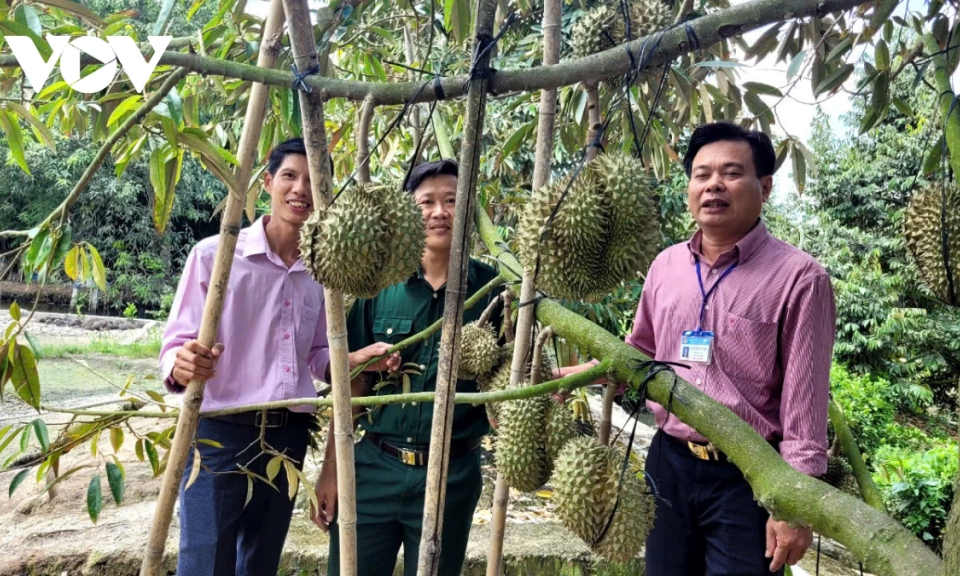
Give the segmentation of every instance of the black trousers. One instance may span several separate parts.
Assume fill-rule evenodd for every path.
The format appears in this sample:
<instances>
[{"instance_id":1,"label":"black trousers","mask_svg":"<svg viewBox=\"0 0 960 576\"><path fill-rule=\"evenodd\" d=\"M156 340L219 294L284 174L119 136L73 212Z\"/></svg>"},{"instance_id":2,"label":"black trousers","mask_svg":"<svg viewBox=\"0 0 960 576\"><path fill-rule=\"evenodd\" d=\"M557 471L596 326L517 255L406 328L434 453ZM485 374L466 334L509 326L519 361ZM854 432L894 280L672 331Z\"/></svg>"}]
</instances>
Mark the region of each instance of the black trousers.
<instances>
[{"instance_id":1,"label":"black trousers","mask_svg":"<svg viewBox=\"0 0 960 576\"><path fill-rule=\"evenodd\" d=\"M294 503L288 496L287 475L282 468L273 481L276 489L259 480L254 482L252 495L247 502L248 477L238 471L241 464L264 478L270 455L260 454L259 435L261 430L257 427L203 418L200 422L196 438L214 440L224 446L220 448L197 442L201 456L201 471L193 484L185 488L193 467L193 449L188 459L180 490L180 543L177 576L264 576L277 574L282 550L291 519ZM266 428L265 439L269 445L293 459L301 470L308 443L309 433L305 418L299 418L285 428Z\"/></svg>"},{"instance_id":2,"label":"black trousers","mask_svg":"<svg viewBox=\"0 0 960 576\"><path fill-rule=\"evenodd\" d=\"M646 544L646 576L758 576L783 575L783 569L775 573L769 571L770 559L765 558L767 512L754 500L751 488L738 468L733 463L699 460L686 447L686 443L658 431L652 442L646 462L646 472L659 496L655 522Z\"/></svg>"}]
</instances>

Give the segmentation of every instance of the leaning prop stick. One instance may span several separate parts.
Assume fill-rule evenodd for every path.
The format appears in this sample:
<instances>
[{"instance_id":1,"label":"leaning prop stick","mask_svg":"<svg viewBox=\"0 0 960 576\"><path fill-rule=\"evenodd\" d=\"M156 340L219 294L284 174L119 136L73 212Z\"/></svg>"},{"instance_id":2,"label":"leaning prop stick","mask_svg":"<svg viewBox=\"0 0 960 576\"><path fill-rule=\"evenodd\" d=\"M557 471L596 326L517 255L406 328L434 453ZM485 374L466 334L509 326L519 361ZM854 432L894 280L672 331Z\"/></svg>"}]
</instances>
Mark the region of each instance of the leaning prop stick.
<instances>
[{"instance_id":1,"label":"leaning prop stick","mask_svg":"<svg viewBox=\"0 0 960 576\"><path fill-rule=\"evenodd\" d=\"M198 338L201 344L209 348L215 345L217 337L246 198L242 191L247 191L256 157L255 152L260 137L270 86L260 83L252 85L237 157L240 165L235 188L230 190L222 220L219 241ZM169 454L169 462L165 471L141 568L141 576L155 576L159 574L174 506L191 444L198 426L205 385L204 381L191 380L184 393L176 432ZM269 14L264 25L264 35L256 65L266 68L272 67L279 53L280 45L277 37L285 18L281 0L272 0Z\"/></svg>"}]
</instances>

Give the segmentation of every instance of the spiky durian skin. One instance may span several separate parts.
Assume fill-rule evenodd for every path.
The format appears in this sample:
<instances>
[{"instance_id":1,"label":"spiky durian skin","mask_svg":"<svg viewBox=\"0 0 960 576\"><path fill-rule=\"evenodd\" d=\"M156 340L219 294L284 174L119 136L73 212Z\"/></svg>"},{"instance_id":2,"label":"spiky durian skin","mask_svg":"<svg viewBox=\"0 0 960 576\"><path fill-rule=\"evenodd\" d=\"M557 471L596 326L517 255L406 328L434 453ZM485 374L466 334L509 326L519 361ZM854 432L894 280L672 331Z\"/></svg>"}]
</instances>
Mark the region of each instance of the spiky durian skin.
<instances>
[{"instance_id":1,"label":"spiky durian skin","mask_svg":"<svg viewBox=\"0 0 960 576\"><path fill-rule=\"evenodd\" d=\"M541 487L550 478L545 443L545 430L547 413L551 400L542 396L526 399L516 400L504 403L500 408L496 462L497 470L504 475L510 486L522 491L532 491Z\"/></svg>"},{"instance_id":2,"label":"spiky durian skin","mask_svg":"<svg viewBox=\"0 0 960 576\"><path fill-rule=\"evenodd\" d=\"M604 154L590 162L570 187L556 214L550 219L568 184L565 179L533 192L520 217L517 235L520 259L526 269L537 270L537 286L553 297L596 302L612 291L621 281L635 279L638 273L646 269L656 255L660 240L659 213L654 182L637 159L621 154Z\"/></svg>"},{"instance_id":3,"label":"spiky durian skin","mask_svg":"<svg viewBox=\"0 0 960 576\"><path fill-rule=\"evenodd\" d=\"M566 405L551 401L546 420L546 431L545 436L547 457L552 472L553 465L560 451L567 442L576 436L574 420L570 408Z\"/></svg>"},{"instance_id":4,"label":"spiky durian skin","mask_svg":"<svg viewBox=\"0 0 960 576\"><path fill-rule=\"evenodd\" d=\"M622 38L622 32L618 35L617 29L618 25L623 28L622 17L618 9L612 5L603 5L591 9L576 22L571 30L570 43L574 56L580 58L587 56L612 48L615 44L618 36Z\"/></svg>"},{"instance_id":5,"label":"spiky durian skin","mask_svg":"<svg viewBox=\"0 0 960 576\"><path fill-rule=\"evenodd\" d=\"M462 379L473 380L486 375L493 371L499 362L501 352L497 342L497 336L494 330L485 326L481 327L475 322L463 325L461 333L461 340L460 363L458 369L458 378Z\"/></svg>"},{"instance_id":6,"label":"spiky durian skin","mask_svg":"<svg viewBox=\"0 0 960 576\"><path fill-rule=\"evenodd\" d=\"M637 556L653 523L656 504L654 498L630 470L624 475L623 484L618 493L623 457L615 448L601 445L593 438L582 437L568 441L558 455L553 476L558 515L565 526L589 545L596 552L611 561L626 562Z\"/></svg>"},{"instance_id":7,"label":"spiky durian skin","mask_svg":"<svg viewBox=\"0 0 960 576\"><path fill-rule=\"evenodd\" d=\"M904 226L904 236L924 281L938 299L954 305L960 305L960 190L952 184L937 183L917 192L910 201L906 211ZM946 230L946 244L949 257L949 270L944 259L944 230ZM948 277L948 269L952 279L952 293L950 280Z\"/></svg>"},{"instance_id":8,"label":"spiky durian skin","mask_svg":"<svg viewBox=\"0 0 960 576\"><path fill-rule=\"evenodd\" d=\"M424 226L421 214L408 194L397 193L392 187L356 185L344 191L332 206L315 212L301 228L300 250L301 258L311 275L324 286L359 297L368 298L376 295L381 289L405 278L414 272L421 259L425 240Z\"/></svg>"},{"instance_id":9,"label":"spiky durian skin","mask_svg":"<svg viewBox=\"0 0 960 576\"><path fill-rule=\"evenodd\" d=\"M827 471L823 478L825 482L835 487L839 487L841 483L846 476L852 475L852 468L846 459L841 457L832 456L828 458L828 464Z\"/></svg>"}]
</instances>

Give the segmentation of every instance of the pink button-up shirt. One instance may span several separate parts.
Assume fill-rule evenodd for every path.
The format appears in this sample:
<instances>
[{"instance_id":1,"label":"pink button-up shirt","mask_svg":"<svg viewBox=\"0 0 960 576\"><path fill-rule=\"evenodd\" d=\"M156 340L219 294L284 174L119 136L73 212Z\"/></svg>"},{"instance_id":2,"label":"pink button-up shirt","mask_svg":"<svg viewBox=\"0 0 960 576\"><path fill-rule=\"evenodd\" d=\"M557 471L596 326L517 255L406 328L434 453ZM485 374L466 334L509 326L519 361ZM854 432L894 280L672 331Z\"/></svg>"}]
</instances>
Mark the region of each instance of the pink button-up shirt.
<instances>
[{"instance_id":1,"label":"pink button-up shirt","mask_svg":"<svg viewBox=\"0 0 960 576\"><path fill-rule=\"evenodd\" d=\"M266 237L265 226L270 216L265 216L239 233L217 340L225 346L216 368L217 376L207 381L202 407L206 411L248 404L295 398L316 398L316 392L311 376L323 380L329 360L322 287L311 278L300 260L288 268L270 248ZM184 389L170 378L177 351L187 340L197 339L219 238L215 236L198 242L189 255L163 335L160 363L167 387L175 393ZM293 410L308 412L314 409L304 405Z\"/></svg>"},{"instance_id":2,"label":"pink button-up shirt","mask_svg":"<svg viewBox=\"0 0 960 576\"><path fill-rule=\"evenodd\" d=\"M700 256L704 288L708 292L733 262L738 263L709 296L702 329L716 333L711 364L683 362L691 368L675 368L678 375L741 417L768 440L778 441L783 458L797 470L814 476L826 473L829 376L835 332L835 302L828 274L810 255L770 235L762 222L710 267ZM703 300L694 263L700 254L702 232L698 232L690 241L667 248L654 260L646 279L632 332L625 341L658 360L679 362L681 333L696 329ZM706 442L702 436L654 402L647 401L660 427L667 433L683 440Z\"/></svg>"}]
</instances>

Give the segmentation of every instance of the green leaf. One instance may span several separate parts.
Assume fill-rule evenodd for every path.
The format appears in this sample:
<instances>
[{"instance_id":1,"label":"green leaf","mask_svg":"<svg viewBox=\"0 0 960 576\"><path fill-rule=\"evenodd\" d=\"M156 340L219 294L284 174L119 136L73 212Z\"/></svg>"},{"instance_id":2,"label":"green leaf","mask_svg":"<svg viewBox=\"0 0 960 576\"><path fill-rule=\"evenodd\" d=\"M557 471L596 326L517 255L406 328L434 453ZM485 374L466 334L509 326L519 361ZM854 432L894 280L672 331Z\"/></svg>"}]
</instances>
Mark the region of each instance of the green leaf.
<instances>
[{"instance_id":1,"label":"green leaf","mask_svg":"<svg viewBox=\"0 0 960 576\"><path fill-rule=\"evenodd\" d=\"M443 13L444 11L444 26L447 32L452 35L456 43L461 43L469 36L472 12L469 0L444 0Z\"/></svg>"},{"instance_id":2,"label":"green leaf","mask_svg":"<svg viewBox=\"0 0 960 576\"><path fill-rule=\"evenodd\" d=\"M877 69L881 71L885 71L889 69L890 63L890 56L888 47L886 42L882 39L877 42L875 49L875 64Z\"/></svg>"},{"instance_id":3,"label":"green leaf","mask_svg":"<svg viewBox=\"0 0 960 576\"><path fill-rule=\"evenodd\" d=\"M173 9L176 4L177 0L164 0L157 20L154 26L152 33L155 36L163 35L165 32L172 16Z\"/></svg>"},{"instance_id":4,"label":"green leaf","mask_svg":"<svg viewBox=\"0 0 960 576\"><path fill-rule=\"evenodd\" d=\"M79 252L79 256L81 263L81 281L86 282L91 276L90 263L89 258L86 252L78 244L77 248Z\"/></svg>"},{"instance_id":5,"label":"green leaf","mask_svg":"<svg viewBox=\"0 0 960 576\"><path fill-rule=\"evenodd\" d=\"M79 277L79 268L78 264L79 256L79 246L74 246L67 254L64 261L64 270L67 276L72 280L76 281Z\"/></svg>"},{"instance_id":6,"label":"green leaf","mask_svg":"<svg viewBox=\"0 0 960 576\"><path fill-rule=\"evenodd\" d=\"M9 308L9 313L12 318L17 322L21 321L22 316L20 308L17 302L13 302Z\"/></svg>"},{"instance_id":7,"label":"green leaf","mask_svg":"<svg viewBox=\"0 0 960 576\"><path fill-rule=\"evenodd\" d=\"M21 169L29 175L32 175L26 161L24 153L24 148L23 135L16 115L11 112L2 111L0 114L0 126L6 135L10 153Z\"/></svg>"},{"instance_id":8,"label":"green leaf","mask_svg":"<svg viewBox=\"0 0 960 576\"><path fill-rule=\"evenodd\" d=\"M41 448L41 452L46 453L49 449L49 433L44 420L38 418L31 422Z\"/></svg>"},{"instance_id":9,"label":"green leaf","mask_svg":"<svg viewBox=\"0 0 960 576\"><path fill-rule=\"evenodd\" d=\"M793 176L796 183L799 194L802 194L804 190L806 182L806 164L804 156L800 151L795 148L792 154L793 168Z\"/></svg>"},{"instance_id":10,"label":"green leaf","mask_svg":"<svg viewBox=\"0 0 960 576\"><path fill-rule=\"evenodd\" d=\"M182 126L184 117L183 102L175 86L164 98L164 102L166 102L168 110L176 127Z\"/></svg>"},{"instance_id":11,"label":"green leaf","mask_svg":"<svg viewBox=\"0 0 960 576\"><path fill-rule=\"evenodd\" d=\"M24 264L28 266L31 271L39 265L38 258L43 244L48 241L51 230L49 227L44 227L31 241L31 243L24 260ZM32 274L25 270L25 274L28 278Z\"/></svg>"},{"instance_id":12,"label":"green leaf","mask_svg":"<svg viewBox=\"0 0 960 576\"><path fill-rule=\"evenodd\" d=\"M233 175L233 170L228 166L229 159L219 152L220 148L206 140L209 136L198 137L192 129L187 129L179 134L179 140L181 144L185 145L194 152L201 156L206 167L225 184L230 191L235 191L237 187Z\"/></svg>"},{"instance_id":13,"label":"green leaf","mask_svg":"<svg viewBox=\"0 0 960 576\"><path fill-rule=\"evenodd\" d=\"M182 153L178 150L175 158L166 160L162 148L157 148L151 153L149 161L150 169L150 179L154 189L154 205L153 212L154 226L158 233L163 234L172 211L176 186L182 164Z\"/></svg>"},{"instance_id":14,"label":"green leaf","mask_svg":"<svg viewBox=\"0 0 960 576\"><path fill-rule=\"evenodd\" d=\"M772 86L766 84L755 82L745 82L742 86L747 90L755 93L779 97L783 96L782 92L778 89Z\"/></svg>"},{"instance_id":15,"label":"green leaf","mask_svg":"<svg viewBox=\"0 0 960 576\"><path fill-rule=\"evenodd\" d=\"M122 470L115 464L109 461L105 466L109 486L115 503L119 506L122 502L125 490L124 474Z\"/></svg>"},{"instance_id":16,"label":"green leaf","mask_svg":"<svg viewBox=\"0 0 960 576\"><path fill-rule=\"evenodd\" d=\"M193 454L193 458L190 475L185 486L185 490L190 488L198 477L201 471L202 462L201 461L201 455L198 449L194 447Z\"/></svg>"},{"instance_id":17,"label":"green leaf","mask_svg":"<svg viewBox=\"0 0 960 576\"><path fill-rule=\"evenodd\" d=\"M211 446L215 448L221 449L223 448L223 444L214 440L208 439L197 439L197 442L200 443Z\"/></svg>"},{"instance_id":18,"label":"green leaf","mask_svg":"<svg viewBox=\"0 0 960 576\"><path fill-rule=\"evenodd\" d=\"M21 4L15 9L14 18L16 22L25 26L38 36L42 34L42 29L38 12L33 6Z\"/></svg>"},{"instance_id":19,"label":"green leaf","mask_svg":"<svg viewBox=\"0 0 960 576\"><path fill-rule=\"evenodd\" d=\"M22 483L26 479L32 469L28 468L18 473L13 479L10 484L8 490L8 498L12 496L15 491Z\"/></svg>"},{"instance_id":20,"label":"green leaf","mask_svg":"<svg viewBox=\"0 0 960 576\"><path fill-rule=\"evenodd\" d=\"M39 117L30 104L25 106L15 102L6 104L8 108L14 111L22 118L31 124L39 141L43 142L51 151L56 152L56 138L50 129Z\"/></svg>"},{"instance_id":21,"label":"green leaf","mask_svg":"<svg viewBox=\"0 0 960 576\"><path fill-rule=\"evenodd\" d=\"M839 57L849 51L853 44L853 36L848 35L848 36L839 41L835 47L826 56L824 61L828 64Z\"/></svg>"},{"instance_id":22,"label":"green leaf","mask_svg":"<svg viewBox=\"0 0 960 576\"><path fill-rule=\"evenodd\" d=\"M934 146L932 146L923 163L922 170L925 177L935 174L942 165L944 159L943 155L944 137L941 130L940 134Z\"/></svg>"},{"instance_id":23,"label":"green leaf","mask_svg":"<svg viewBox=\"0 0 960 576\"><path fill-rule=\"evenodd\" d=\"M122 429L118 427L114 427L110 429L110 437L111 445L115 454L119 453L119 452L124 440L124 433Z\"/></svg>"},{"instance_id":24,"label":"green leaf","mask_svg":"<svg viewBox=\"0 0 960 576\"><path fill-rule=\"evenodd\" d=\"M283 456L274 456L268 463L266 467L266 476L272 483L277 475L284 460Z\"/></svg>"},{"instance_id":25,"label":"green leaf","mask_svg":"<svg viewBox=\"0 0 960 576\"><path fill-rule=\"evenodd\" d=\"M879 0L874 5L874 12L871 18L870 24L870 28L877 30L885 23L896 8L900 0Z\"/></svg>"},{"instance_id":26,"label":"green leaf","mask_svg":"<svg viewBox=\"0 0 960 576\"><path fill-rule=\"evenodd\" d=\"M22 430L22 428L17 428L10 433L0 444L0 453L3 453L6 449L12 442Z\"/></svg>"},{"instance_id":27,"label":"green leaf","mask_svg":"<svg viewBox=\"0 0 960 576\"><path fill-rule=\"evenodd\" d=\"M37 359L42 359L43 355L42 348L39 342L36 338L31 332L24 330L23 334L27 340L31 349L33 350L34 354Z\"/></svg>"},{"instance_id":28,"label":"green leaf","mask_svg":"<svg viewBox=\"0 0 960 576\"><path fill-rule=\"evenodd\" d=\"M891 97L891 101L896 108L904 115L909 118L914 118L914 112L908 103L896 96Z\"/></svg>"},{"instance_id":29,"label":"green leaf","mask_svg":"<svg viewBox=\"0 0 960 576\"><path fill-rule=\"evenodd\" d=\"M57 266L61 262L72 247L72 229L69 225L65 225L60 231L53 254L51 267Z\"/></svg>"},{"instance_id":30,"label":"green leaf","mask_svg":"<svg viewBox=\"0 0 960 576\"><path fill-rule=\"evenodd\" d=\"M29 446L29 442L32 435L33 427L28 425L23 428L20 439L20 453L25 452Z\"/></svg>"},{"instance_id":31,"label":"green leaf","mask_svg":"<svg viewBox=\"0 0 960 576\"><path fill-rule=\"evenodd\" d=\"M144 461L145 458L144 453L144 440L140 437L135 444L135 454L139 461Z\"/></svg>"},{"instance_id":32,"label":"green leaf","mask_svg":"<svg viewBox=\"0 0 960 576\"><path fill-rule=\"evenodd\" d=\"M254 485L252 476L247 475L247 492L244 504L244 509L248 505L251 500L253 495Z\"/></svg>"},{"instance_id":33,"label":"green leaf","mask_svg":"<svg viewBox=\"0 0 960 576\"><path fill-rule=\"evenodd\" d=\"M102 27L103 23L97 15L86 7L82 3L71 0L35 0L39 3L57 8L73 14L81 18L98 27Z\"/></svg>"},{"instance_id":34,"label":"green leaf","mask_svg":"<svg viewBox=\"0 0 960 576\"><path fill-rule=\"evenodd\" d=\"M799 72L801 66L806 58L807 52L806 50L802 50L795 55L788 66L786 75L788 81L792 80L795 75Z\"/></svg>"},{"instance_id":35,"label":"green leaf","mask_svg":"<svg viewBox=\"0 0 960 576\"><path fill-rule=\"evenodd\" d=\"M96 524L103 505L100 479L100 475L96 474L90 481L87 492L87 507L88 513L93 523Z\"/></svg>"},{"instance_id":36,"label":"green leaf","mask_svg":"<svg viewBox=\"0 0 960 576\"><path fill-rule=\"evenodd\" d=\"M114 109L109 118L107 123L108 127L112 126L122 119L124 115L138 108L142 102L142 96L138 95L134 95L127 98Z\"/></svg>"},{"instance_id":37,"label":"green leaf","mask_svg":"<svg viewBox=\"0 0 960 576\"><path fill-rule=\"evenodd\" d=\"M92 273L95 283L100 289L102 291L106 292L106 271L102 260L98 252L94 246L88 243L86 246L90 254L92 265Z\"/></svg>"},{"instance_id":38,"label":"green leaf","mask_svg":"<svg viewBox=\"0 0 960 576\"><path fill-rule=\"evenodd\" d=\"M166 407L165 401L162 395L157 392L153 390L147 390L146 393L149 397L159 404L161 411L165 411Z\"/></svg>"},{"instance_id":39,"label":"green leaf","mask_svg":"<svg viewBox=\"0 0 960 576\"><path fill-rule=\"evenodd\" d=\"M295 465L290 460L284 460L283 464L286 471L286 475L288 484L288 497L292 500L296 495L299 484L299 479L296 473Z\"/></svg>"},{"instance_id":40,"label":"green leaf","mask_svg":"<svg viewBox=\"0 0 960 576\"><path fill-rule=\"evenodd\" d=\"M31 38L35 45L38 52L45 61L49 60L52 54L52 50L46 40L37 33L30 29L27 25L11 20L0 20L0 35L7 36L26 36Z\"/></svg>"},{"instance_id":41,"label":"green leaf","mask_svg":"<svg viewBox=\"0 0 960 576\"><path fill-rule=\"evenodd\" d=\"M158 476L159 470L159 458L153 443L148 440L144 440L144 450L149 460L154 477Z\"/></svg>"},{"instance_id":42,"label":"green leaf","mask_svg":"<svg viewBox=\"0 0 960 576\"><path fill-rule=\"evenodd\" d=\"M851 76L854 71L854 65L850 64L846 64L822 80L817 87L815 92L817 95L834 90L840 86Z\"/></svg>"},{"instance_id":43,"label":"green leaf","mask_svg":"<svg viewBox=\"0 0 960 576\"><path fill-rule=\"evenodd\" d=\"M29 347L17 346L14 357L12 378L17 395L28 404L39 411L40 403L40 384L35 355Z\"/></svg>"}]
</instances>

